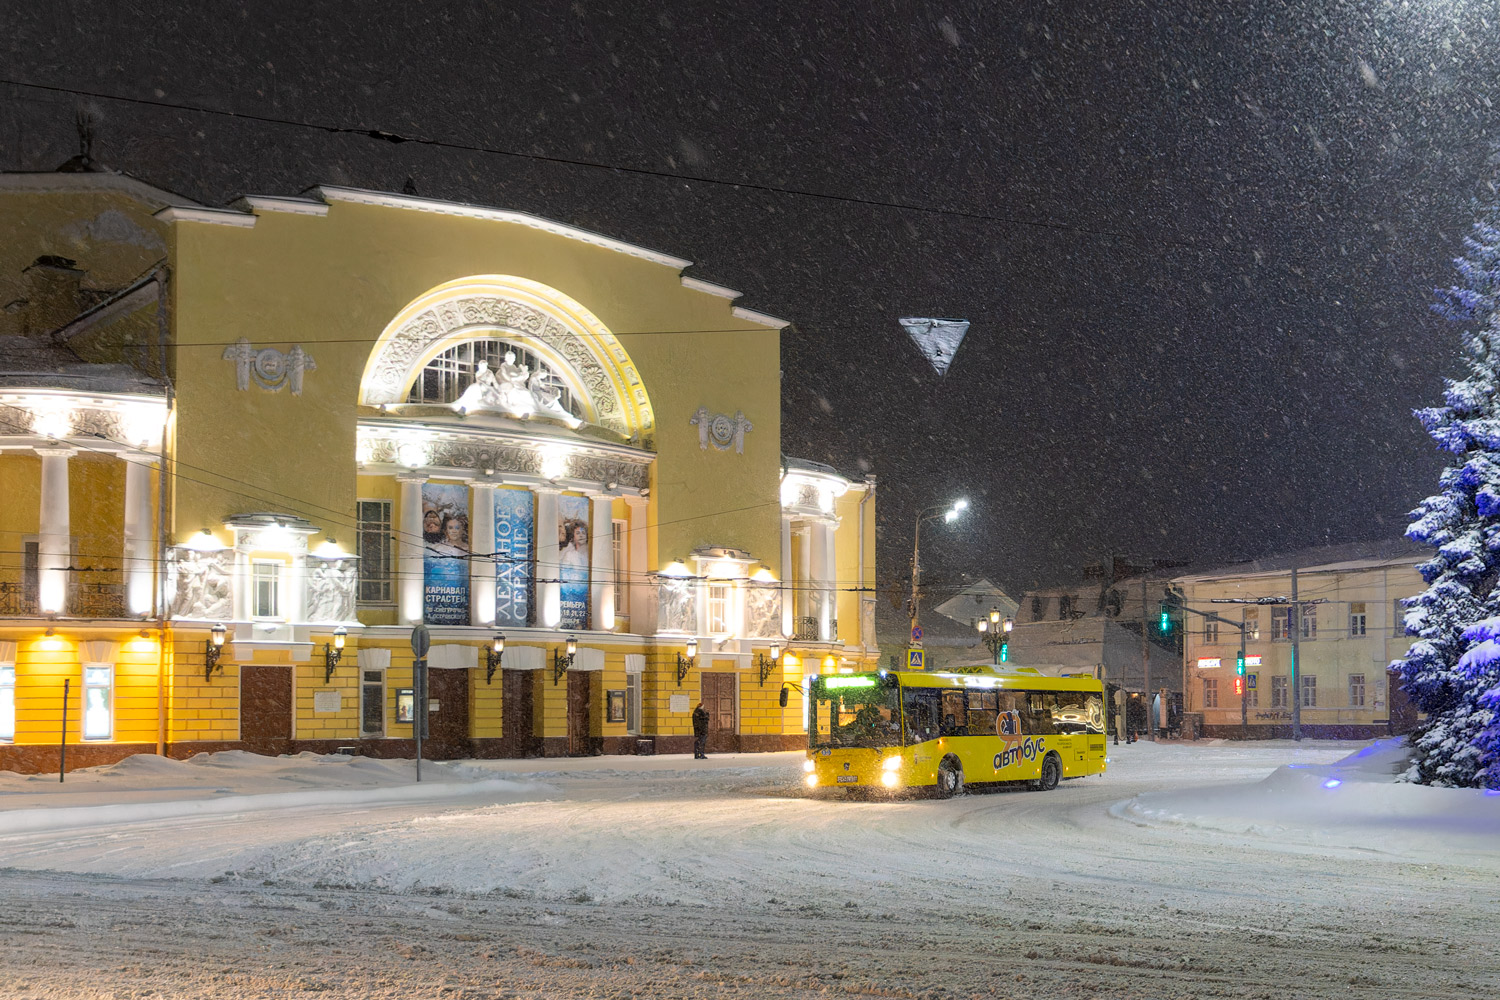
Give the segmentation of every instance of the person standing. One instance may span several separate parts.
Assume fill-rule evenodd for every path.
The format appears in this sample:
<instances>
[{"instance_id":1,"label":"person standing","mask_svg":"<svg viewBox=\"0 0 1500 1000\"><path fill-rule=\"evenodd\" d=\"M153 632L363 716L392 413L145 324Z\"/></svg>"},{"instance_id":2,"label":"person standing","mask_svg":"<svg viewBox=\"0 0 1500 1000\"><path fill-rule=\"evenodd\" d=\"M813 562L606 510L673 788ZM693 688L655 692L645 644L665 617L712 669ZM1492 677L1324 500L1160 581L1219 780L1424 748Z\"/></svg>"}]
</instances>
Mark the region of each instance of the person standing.
<instances>
[{"instance_id":1,"label":"person standing","mask_svg":"<svg viewBox=\"0 0 1500 1000\"><path fill-rule=\"evenodd\" d=\"M692 720L694 735L694 759L706 759L706 743L709 726L709 714L700 700L692 712Z\"/></svg>"}]
</instances>

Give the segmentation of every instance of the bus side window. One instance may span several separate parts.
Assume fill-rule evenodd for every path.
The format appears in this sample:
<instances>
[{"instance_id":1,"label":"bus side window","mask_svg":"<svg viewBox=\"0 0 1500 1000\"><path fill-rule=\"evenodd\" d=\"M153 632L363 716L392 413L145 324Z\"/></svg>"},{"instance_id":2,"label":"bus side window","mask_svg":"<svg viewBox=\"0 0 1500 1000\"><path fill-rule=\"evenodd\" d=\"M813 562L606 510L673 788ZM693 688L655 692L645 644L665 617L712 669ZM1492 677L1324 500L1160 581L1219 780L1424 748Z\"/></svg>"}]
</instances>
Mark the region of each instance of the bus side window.
<instances>
[{"instance_id":1,"label":"bus side window","mask_svg":"<svg viewBox=\"0 0 1500 1000\"><path fill-rule=\"evenodd\" d=\"M936 690L908 689L903 690L903 700L906 730L906 740L908 744L915 744L936 738L938 730L936 723L938 702Z\"/></svg>"},{"instance_id":2,"label":"bus side window","mask_svg":"<svg viewBox=\"0 0 1500 1000\"><path fill-rule=\"evenodd\" d=\"M967 722L968 724L965 692L961 690L943 690L941 694L941 724L939 734L943 736L953 736L968 735Z\"/></svg>"},{"instance_id":3,"label":"bus side window","mask_svg":"<svg viewBox=\"0 0 1500 1000\"><path fill-rule=\"evenodd\" d=\"M995 691L969 691L968 696L968 731L970 735L996 735L997 695Z\"/></svg>"},{"instance_id":4,"label":"bus side window","mask_svg":"<svg viewBox=\"0 0 1500 1000\"><path fill-rule=\"evenodd\" d=\"M1022 721L1023 733L1027 735L1054 735L1056 731L1053 720L1051 708L1048 703L1049 696L1041 692L1029 692L1026 696L1026 702L1022 711ZM1050 697L1051 702L1055 705L1055 697Z\"/></svg>"}]
</instances>

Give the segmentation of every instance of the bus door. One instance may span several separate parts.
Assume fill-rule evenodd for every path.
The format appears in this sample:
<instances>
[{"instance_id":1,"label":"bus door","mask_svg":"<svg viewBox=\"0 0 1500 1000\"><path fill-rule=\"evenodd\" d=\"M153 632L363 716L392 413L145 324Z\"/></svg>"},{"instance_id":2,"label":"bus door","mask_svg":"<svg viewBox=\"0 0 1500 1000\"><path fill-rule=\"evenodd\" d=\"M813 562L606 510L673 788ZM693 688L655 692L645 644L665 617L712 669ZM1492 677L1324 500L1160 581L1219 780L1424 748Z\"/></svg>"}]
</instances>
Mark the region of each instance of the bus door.
<instances>
[{"instance_id":1,"label":"bus door","mask_svg":"<svg viewBox=\"0 0 1500 1000\"><path fill-rule=\"evenodd\" d=\"M1047 748L1057 752L1062 763L1064 775L1076 773L1082 761L1081 745L1067 730L1058 724L1058 695L1052 692L1026 691L1022 715L1024 732L1044 737Z\"/></svg>"}]
</instances>

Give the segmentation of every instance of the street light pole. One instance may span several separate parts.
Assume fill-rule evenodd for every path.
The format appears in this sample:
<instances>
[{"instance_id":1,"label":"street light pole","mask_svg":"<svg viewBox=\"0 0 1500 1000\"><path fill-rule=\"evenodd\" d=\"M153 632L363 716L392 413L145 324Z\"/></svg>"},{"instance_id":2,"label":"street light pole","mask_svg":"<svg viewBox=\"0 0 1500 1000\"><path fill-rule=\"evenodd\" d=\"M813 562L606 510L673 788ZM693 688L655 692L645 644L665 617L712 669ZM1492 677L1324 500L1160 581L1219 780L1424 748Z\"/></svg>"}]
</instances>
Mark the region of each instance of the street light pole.
<instances>
[{"instance_id":1,"label":"street light pole","mask_svg":"<svg viewBox=\"0 0 1500 1000\"><path fill-rule=\"evenodd\" d=\"M1006 650L1011 632L1014 625L1014 618L1008 617L1002 618L998 607L993 607L987 617L981 617L976 623L976 627L981 635L982 640L991 652L995 666L1002 664L1002 652Z\"/></svg>"},{"instance_id":2,"label":"street light pole","mask_svg":"<svg viewBox=\"0 0 1500 1000\"><path fill-rule=\"evenodd\" d=\"M920 565L920 528L923 523L941 518L947 523L954 521L968 506L967 499L958 499L946 508L941 504L919 510L914 526L913 545L913 553L911 565L911 578L910 617L911 637L915 638L919 623Z\"/></svg>"}]
</instances>

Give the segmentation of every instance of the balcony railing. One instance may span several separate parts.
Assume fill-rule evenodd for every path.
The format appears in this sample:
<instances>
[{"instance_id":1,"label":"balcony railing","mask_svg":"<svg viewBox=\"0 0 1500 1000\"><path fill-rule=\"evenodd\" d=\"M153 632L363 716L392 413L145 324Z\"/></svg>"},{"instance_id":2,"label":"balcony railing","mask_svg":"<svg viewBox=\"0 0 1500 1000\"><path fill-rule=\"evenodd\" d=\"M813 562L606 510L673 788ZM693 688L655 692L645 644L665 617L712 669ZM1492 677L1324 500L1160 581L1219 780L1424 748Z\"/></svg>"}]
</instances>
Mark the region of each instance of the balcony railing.
<instances>
[{"instance_id":1,"label":"balcony railing","mask_svg":"<svg viewBox=\"0 0 1500 1000\"><path fill-rule=\"evenodd\" d=\"M836 619L830 621L830 634L825 639L820 633L818 617L797 617L794 621L794 632L793 639L797 641L812 642L825 641L834 642L838 641L838 624Z\"/></svg>"},{"instance_id":2,"label":"balcony railing","mask_svg":"<svg viewBox=\"0 0 1500 1000\"><path fill-rule=\"evenodd\" d=\"M37 595L34 587L29 587L21 581L0 581L0 615L19 616L30 616L37 614Z\"/></svg>"},{"instance_id":3,"label":"balcony railing","mask_svg":"<svg viewBox=\"0 0 1500 1000\"><path fill-rule=\"evenodd\" d=\"M80 586L70 602L69 613L77 617L102 618L127 618L124 585L116 583L85 583Z\"/></svg>"}]
</instances>

